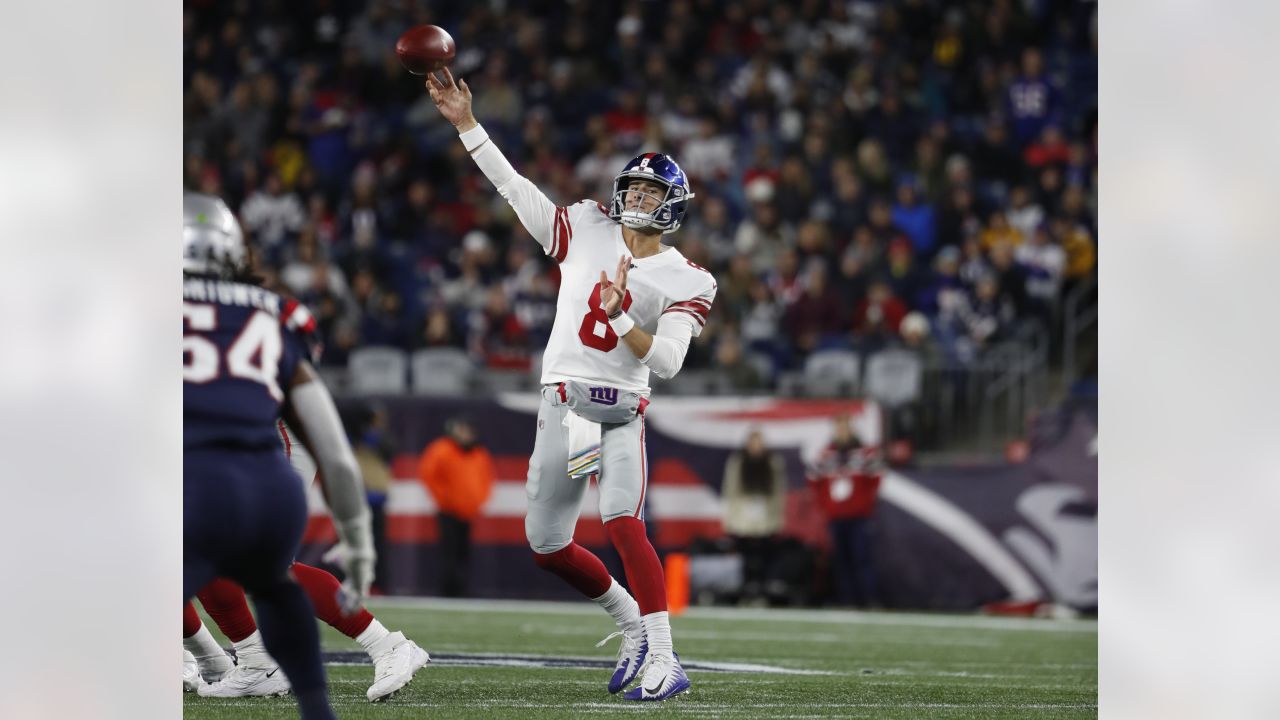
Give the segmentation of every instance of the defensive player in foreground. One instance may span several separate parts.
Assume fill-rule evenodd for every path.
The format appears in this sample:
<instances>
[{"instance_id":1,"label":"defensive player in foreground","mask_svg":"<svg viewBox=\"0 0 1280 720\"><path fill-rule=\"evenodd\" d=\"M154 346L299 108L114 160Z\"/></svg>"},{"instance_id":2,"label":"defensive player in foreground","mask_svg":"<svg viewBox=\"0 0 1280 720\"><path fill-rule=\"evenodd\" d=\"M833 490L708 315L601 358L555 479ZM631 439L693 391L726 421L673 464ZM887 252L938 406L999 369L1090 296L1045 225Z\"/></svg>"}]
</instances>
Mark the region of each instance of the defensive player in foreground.
<instances>
[{"instance_id":1,"label":"defensive player in foreground","mask_svg":"<svg viewBox=\"0 0 1280 720\"><path fill-rule=\"evenodd\" d=\"M232 666L229 658L204 625L191 602L185 604L183 620L184 667L183 690L196 692L203 697L237 697L283 695L291 690L290 684L264 646L242 588L229 580L217 579L196 593L203 607L236 649L236 664ZM363 606L352 613L344 613L339 605L341 585L337 578L323 569L295 562L289 571L307 594L316 612L316 617L361 645L374 665L374 681L365 694L371 703L390 698L412 680L416 672L430 662L429 654L400 631L391 632ZM284 423L280 422L278 427L284 451L295 471L302 477L317 477L314 462L305 450L293 442ZM329 552L339 561L347 550L340 545Z\"/></svg>"},{"instance_id":2,"label":"defensive player in foreground","mask_svg":"<svg viewBox=\"0 0 1280 720\"><path fill-rule=\"evenodd\" d=\"M283 414L315 456L340 540L349 547L343 605L348 613L363 603L372 579L372 545L370 515L356 463L332 400L307 360L308 349L301 333L313 320L305 308L247 281L245 249L240 228L227 206L215 196L184 194L183 381L184 385L184 602L219 576L236 581L253 596L264 645L291 682L303 720L336 718L329 704L312 605L289 573L305 526L307 511L302 482L281 451L275 423Z\"/></svg>"},{"instance_id":3,"label":"defensive player in foreground","mask_svg":"<svg viewBox=\"0 0 1280 720\"><path fill-rule=\"evenodd\" d=\"M649 152L630 161L615 180L609 206L588 200L558 208L529 180L519 175L473 117L470 89L444 69L442 78L428 73L427 89L442 115L455 126L467 151L547 254L560 264L561 280L554 323L543 361L543 388L534 451L528 468L526 533L539 566L559 576L612 614L624 639L608 690L618 693L640 675L641 683L623 695L630 700L664 700L689 689L690 683L673 650L662 566L643 529L643 501L647 480L644 416L650 371L669 379L680 370L691 338L701 333L717 289L713 276L659 240L679 228L692 194L685 174L670 157ZM600 494L600 511L608 536L621 557L634 599L608 573L600 559L572 540L581 500L592 474L596 476Z\"/></svg>"},{"instance_id":4,"label":"defensive player in foreground","mask_svg":"<svg viewBox=\"0 0 1280 720\"><path fill-rule=\"evenodd\" d=\"M205 627L191 602L184 606L183 626L184 662L184 690L197 692L203 697L237 697L284 695L291 690L289 680L278 671L279 665L266 650L242 589L230 580L217 579L196 594L206 611L236 648L236 664L232 666L230 659ZM348 615L339 607L340 583L333 575L322 569L296 562L289 568L293 577L304 590L315 608L317 617L361 645L374 665L374 682L365 693L372 703L390 697L410 682L416 672L429 662L429 654L399 631L391 632L363 607Z\"/></svg>"}]
</instances>

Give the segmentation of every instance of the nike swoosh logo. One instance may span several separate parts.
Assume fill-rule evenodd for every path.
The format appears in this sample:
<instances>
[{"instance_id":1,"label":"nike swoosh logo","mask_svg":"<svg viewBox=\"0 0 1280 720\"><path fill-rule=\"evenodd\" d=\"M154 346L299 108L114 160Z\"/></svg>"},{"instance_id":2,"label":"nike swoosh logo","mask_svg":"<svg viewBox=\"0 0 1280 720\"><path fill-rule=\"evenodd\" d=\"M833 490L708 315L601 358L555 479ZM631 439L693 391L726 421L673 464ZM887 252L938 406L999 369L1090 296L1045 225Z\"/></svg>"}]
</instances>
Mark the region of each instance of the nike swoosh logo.
<instances>
[{"instance_id":1,"label":"nike swoosh logo","mask_svg":"<svg viewBox=\"0 0 1280 720\"><path fill-rule=\"evenodd\" d=\"M647 694L655 695L662 689L663 683L659 681L659 684L653 688L645 687L644 690Z\"/></svg>"},{"instance_id":2,"label":"nike swoosh logo","mask_svg":"<svg viewBox=\"0 0 1280 720\"><path fill-rule=\"evenodd\" d=\"M276 672L278 672L279 668L277 666L277 668L267 673L266 672L266 677L269 678L273 676Z\"/></svg>"}]
</instances>

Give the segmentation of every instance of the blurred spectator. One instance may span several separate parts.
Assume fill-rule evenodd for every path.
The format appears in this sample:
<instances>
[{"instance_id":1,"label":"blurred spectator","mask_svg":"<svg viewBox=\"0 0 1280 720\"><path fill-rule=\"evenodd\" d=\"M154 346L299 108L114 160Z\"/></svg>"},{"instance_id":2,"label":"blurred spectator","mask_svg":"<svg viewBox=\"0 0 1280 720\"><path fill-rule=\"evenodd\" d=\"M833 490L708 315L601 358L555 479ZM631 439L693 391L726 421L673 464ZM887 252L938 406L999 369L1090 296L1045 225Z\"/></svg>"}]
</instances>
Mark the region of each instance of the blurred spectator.
<instances>
[{"instance_id":1,"label":"blurred spectator","mask_svg":"<svg viewBox=\"0 0 1280 720\"><path fill-rule=\"evenodd\" d=\"M528 333L511 308L505 292L501 286L494 286L489 291L484 309L472 314L470 337L468 344L472 355L487 367L505 369L528 369L530 365L530 353Z\"/></svg>"},{"instance_id":2,"label":"blurred spectator","mask_svg":"<svg viewBox=\"0 0 1280 720\"><path fill-rule=\"evenodd\" d=\"M776 206L771 202L766 201L756 203L752 209L752 215L750 219L741 223L735 236L734 244L737 251L751 256L753 270L764 273L774 266L779 254L783 248L791 246L794 238L794 232L790 226L783 223Z\"/></svg>"},{"instance_id":3,"label":"blurred spectator","mask_svg":"<svg viewBox=\"0 0 1280 720\"><path fill-rule=\"evenodd\" d=\"M1015 259L1026 271L1026 295L1040 310L1036 313L1047 320L1056 304L1066 265L1066 254L1062 247L1054 241L1047 226L1040 226L1032 235L1030 241L1018 247L1015 251Z\"/></svg>"},{"instance_id":4,"label":"blurred spectator","mask_svg":"<svg viewBox=\"0 0 1280 720\"><path fill-rule=\"evenodd\" d=\"M1050 84L1043 70L1043 58L1038 48L1028 47L1022 53L1020 74L1010 83L1008 91L1008 110L1015 137L1020 145L1025 145L1040 134L1041 130L1055 117L1058 103L1056 91Z\"/></svg>"},{"instance_id":5,"label":"blurred spectator","mask_svg":"<svg viewBox=\"0 0 1280 720\"><path fill-rule=\"evenodd\" d=\"M853 329L859 349L864 351L877 349L884 346L891 339L898 335L900 323L908 311L906 304L899 298L894 295L891 285L884 279L877 279L870 284L866 298L857 305L854 312Z\"/></svg>"},{"instance_id":6,"label":"blurred spectator","mask_svg":"<svg viewBox=\"0 0 1280 720\"><path fill-rule=\"evenodd\" d=\"M787 482L783 457L767 448L761 431L752 428L743 448L731 454L725 464L721 493L724 504L724 531L733 539L735 547L743 558L743 598L749 601L763 596L775 538L783 527L787 488Z\"/></svg>"},{"instance_id":7,"label":"blurred spectator","mask_svg":"<svg viewBox=\"0 0 1280 720\"><path fill-rule=\"evenodd\" d=\"M764 381L756 367L746 361L743 345L736 332L723 331L716 347L714 368L718 376L726 378L733 389L746 390L755 390L763 387Z\"/></svg>"},{"instance_id":8,"label":"blurred spectator","mask_svg":"<svg viewBox=\"0 0 1280 720\"><path fill-rule=\"evenodd\" d=\"M981 241L983 248L989 251L997 244L1007 244L1015 247L1023 243L1024 235L1009 224L1006 214L1001 211L994 211L989 217L989 223L987 227L981 234Z\"/></svg>"},{"instance_id":9,"label":"blurred spectator","mask_svg":"<svg viewBox=\"0 0 1280 720\"><path fill-rule=\"evenodd\" d=\"M439 534L440 592L443 597L465 597L469 595L469 575L471 524L478 516L491 491L495 476L492 460L488 451L478 443L474 428L466 419L455 417L446 422L446 434L432 442L424 450L419 461L418 476L437 507L436 516Z\"/></svg>"},{"instance_id":10,"label":"blurred spectator","mask_svg":"<svg viewBox=\"0 0 1280 720\"><path fill-rule=\"evenodd\" d=\"M897 195L897 203L892 207L891 216L894 225L901 228L911 241L917 257L928 258L932 256L935 246L935 216L933 208L927 204L920 203L917 198L918 188L914 178L905 178L898 184Z\"/></svg>"},{"instance_id":11,"label":"blurred spectator","mask_svg":"<svg viewBox=\"0 0 1280 720\"><path fill-rule=\"evenodd\" d=\"M1075 281L1085 277L1093 272L1096 262L1096 252L1092 238L1084 227L1072 224L1065 216L1054 219L1051 225L1051 234L1063 249L1066 256L1066 265L1063 273L1066 280Z\"/></svg>"},{"instance_id":12,"label":"blurred spectator","mask_svg":"<svg viewBox=\"0 0 1280 720\"><path fill-rule=\"evenodd\" d=\"M1047 165L1065 165L1070 158L1070 151L1059 128L1053 125L1046 125L1035 142L1029 144L1024 153L1025 162L1031 168L1038 169Z\"/></svg>"},{"instance_id":13,"label":"blurred spectator","mask_svg":"<svg viewBox=\"0 0 1280 720\"><path fill-rule=\"evenodd\" d=\"M1023 238L1029 237L1034 231L1045 220L1045 211L1039 204L1035 202L1028 187L1020 184L1012 188L1010 193L1009 206L1005 216L1008 226L1015 230ZM1014 241L1015 246L1019 241Z\"/></svg>"},{"instance_id":14,"label":"blurred spectator","mask_svg":"<svg viewBox=\"0 0 1280 720\"><path fill-rule=\"evenodd\" d=\"M942 295L949 292L964 293L964 287L959 275L960 263L960 253L957 248L950 246L941 249L935 259L932 274L923 282L912 306L929 315L936 314L943 302Z\"/></svg>"},{"instance_id":15,"label":"blurred spectator","mask_svg":"<svg viewBox=\"0 0 1280 720\"><path fill-rule=\"evenodd\" d=\"M757 280L751 284L749 304L742 320L741 331L743 340L752 346L768 349L775 349L774 344L781 335L781 323L784 309L771 292L769 285L764 280Z\"/></svg>"},{"instance_id":16,"label":"blurred spectator","mask_svg":"<svg viewBox=\"0 0 1280 720\"><path fill-rule=\"evenodd\" d=\"M832 440L807 471L808 482L827 520L832 545L835 597L837 604L864 607L878 607L880 603L874 553L874 531L872 524L884 466L878 448L865 447L855 433L847 415L840 415L833 419Z\"/></svg>"},{"instance_id":17,"label":"blurred spectator","mask_svg":"<svg viewBox=\"0 0 1280 720\"><path fill-rule=\"evenodd\" d=\"M682 236L692 238L697 238L704 243L710 255L711 267L723 267L738 256L735 241L736 226L731 217L728 206L722 198L709 194L705 199L699 198L701 211L682 227ZM725 289L722 283L720 297Z\"/></svg>"},{"instance_id":18,"label":"blurred spectator","mask_svg":"<svg viewBox=\"0 0 1280 720\"><path fill-rule=\"evenodd\" d=\"M986 124L982 140L973 151L973 173L1005 186L1011 185L1021 180L1025 171L1020 155L1011 145L1003 120L999 118L992 118Z\"/></svg>"},{"instance_id":19,"label":"blurred spectator","mask_svg":"<svg viewBox=\"0 0 1280 720\"><path fill-rule=\"evenodd\" d=\"M793 347L800 352L806 354L818 349L826 338L841 333L843 321L839 297L829 287L825 263L819 261L810 263L804 273L802 290L788 308L786 315L786 330Z\"/></svg>"},{"instance_id":20,"label":"blurred spectator","mask_svg":"<svg viewBox=\"0 0 1280 720\"><path fill-rule=\"evenodd\" d=\"M424 348L463 347L463 341L446 307L442 305L435 305L429 309L422 325L422 330L416 342L417 347Z\"/></svg>"},{"instance_id":21,"label":"blurred spectator","mask_svg":"<svg viewBox=\"0 0 1280 720\"><path fill-rule=\"evenodd\" d=\"M940 355L937 345L932 336L928 318L918 311L912 311L905 316L899 326L902 343L902 347L918 354L924 363L925 367L936 367L940 360Z\"/></svg>"},{"instance_id":22,"label":"blurred spectator","mask_svg":"<svg viewBox=\"0 0 1280 720\"><path fill-rule=\"evenodd\" d=\"M886 267L885 278L892 288L895 296L909 301L917 297L918 292L924 281L916 267L910 242L905 238L901 237L889 242L886 257Z\"/></svg>"},{"instance_id":23,"label":"blurred spectator","mask_svg":"<svg viewBox=\"0 0 1280 720\"><path fill-rule=\"evenodd\" d=\"M982 229L982 223L974 201L973 192L966 186L957 186L950 191L939 215L938 226L938 245L943 246L948 245L961 246L969 237L978 235Z\"/></svg>"},{"instance_id":24,"label":"blurred spectator","mask_svg":"<svg viewBox=\"0 0 1280 720\"><path fill-rule=\"evenodd\" d=\"M697 135L685 143L680 159L681 166L697 188L698 183L718 184L728 179L734 168L735 145L732 137L721 132L718 120L712 115L708 114L699 119Z\"/></svg>"},{"instance_id":25,"label":"blurred spectator","mask_svg":"<svg viewBox=\"0 0 1280 720\"><path fill-rule=\"evenodd\" d=\"M280 245L290 233L296 233L301 229L306 217L301 201L295 193L284 188L279 173L272 172L267 175L262 188L250 195L241 208L240 217L246 230L252 232L257 242L268 248L274 248Z\"/></svg>"}]
</instances>

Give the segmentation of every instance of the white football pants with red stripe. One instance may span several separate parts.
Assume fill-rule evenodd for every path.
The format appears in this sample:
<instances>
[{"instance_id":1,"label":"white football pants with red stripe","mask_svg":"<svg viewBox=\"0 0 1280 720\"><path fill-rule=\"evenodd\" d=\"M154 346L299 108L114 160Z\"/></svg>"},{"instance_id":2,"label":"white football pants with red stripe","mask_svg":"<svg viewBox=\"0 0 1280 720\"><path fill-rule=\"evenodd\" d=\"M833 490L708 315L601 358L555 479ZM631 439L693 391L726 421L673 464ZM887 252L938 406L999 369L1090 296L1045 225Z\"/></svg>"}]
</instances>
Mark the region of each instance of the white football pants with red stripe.
<instances>
[{"instance_id":1,"label":"white football pants with red stripe","mask_svg":"<svg viewBox=\"0 0 1280 720\"><path fill-rule=\"evenodd\" d=\"M589 479L571 479L567 467L567 440L563 422L568 410L555 385L543 387L534 449L529 464L526 488L528 507L525 521L526 535L533 550L541 554L553 553L571 543ZM599 487L599 512L604 522L627 516L643 519L643 505L648 472L644 433L644 416L643 411L626 424L602 424Z\"/></svg>"}]
</instances>

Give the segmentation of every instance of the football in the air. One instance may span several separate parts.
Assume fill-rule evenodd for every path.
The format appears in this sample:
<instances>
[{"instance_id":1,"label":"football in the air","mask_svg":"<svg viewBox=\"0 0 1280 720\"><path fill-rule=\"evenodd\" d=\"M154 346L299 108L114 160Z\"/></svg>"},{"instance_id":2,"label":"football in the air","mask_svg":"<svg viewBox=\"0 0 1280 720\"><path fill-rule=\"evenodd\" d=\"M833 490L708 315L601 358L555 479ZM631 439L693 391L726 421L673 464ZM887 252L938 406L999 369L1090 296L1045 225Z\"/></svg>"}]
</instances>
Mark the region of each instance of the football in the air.
<instances>
[{"instance_id":1,"label":"football in the air","mask_svg":"<svg viewBox=\"0 0 1280 720\"><path fill-rule=\"evenodd\" d=\"M421 75L438 70L446 66L454 59L456 52L456 45L450 35L443 29L434 25L425 24L413 27L402 34L396 44L396 53L401 63L410 73Z\"/></svg>"}]
</instances>

